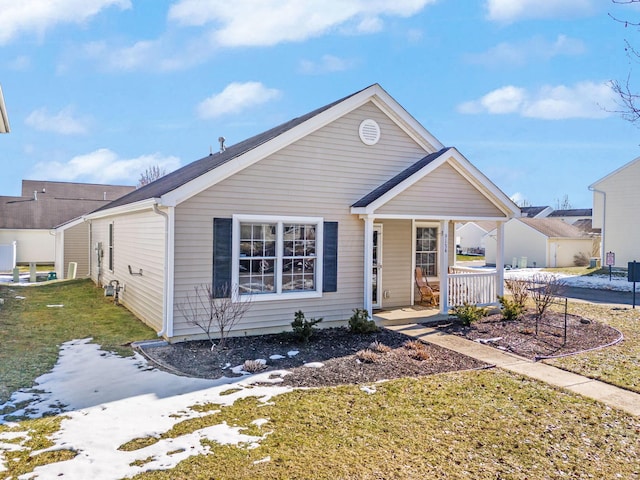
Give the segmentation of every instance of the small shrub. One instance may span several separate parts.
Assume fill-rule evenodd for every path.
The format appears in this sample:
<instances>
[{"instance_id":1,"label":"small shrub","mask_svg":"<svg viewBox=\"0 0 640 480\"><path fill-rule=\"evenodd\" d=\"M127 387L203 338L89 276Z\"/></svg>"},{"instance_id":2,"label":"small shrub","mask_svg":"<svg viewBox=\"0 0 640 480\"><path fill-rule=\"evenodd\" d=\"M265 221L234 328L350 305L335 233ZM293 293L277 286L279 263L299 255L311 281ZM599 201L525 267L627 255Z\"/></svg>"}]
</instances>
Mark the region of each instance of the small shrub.
<instances>
[{"instance_id":1,"label":"small shrub","mask_svg":"<svg viewBox=\"0 0 640 480\"><path fill-rule=\"evenodd\" d=\"M307 320L303 312L300 310L294 313L294 321L291 323L294 334L298 340L304 343L307 343L313 334L314 326L318 323L322 321L322 318L317 319L313 319Z\"/></svg>"},{"instance_id":2,"label":"small shrub","mask_svg":"<svg viewBox=\"0 0 640 480\"><path fill-rule=\"evenodd\" d=\"M368 349L364 349L359 351L355 353L356 358L363 363L376 363L379 359L379 355L373 351Z\"/></svg>"},{"instance_id":3,"label":"small shrub","mask_svg":"<svg viewBox=\"0 0 640 480\"><path fill-rule=\"evenodd\" d=\"M589 256L585 253L584 252L580 252L574 255L574 262L573 262L575 266L582 267L589 265L590 261L590 260Z\"/></svg>"},{"instance_id":4,"label":"small shrub","mask_svg":"<svg viewBox=\"0 0 640 480\"><path fill-rule=\"evenodd\" d=\"M514 300L510 299L505 296L498 296L498 299L501 305L501 312L503 320L511 321L519 319L523 315L525 311L525 307Z\"/></svg>"},{"instance_id":5,"label":"small shrub","mask_svg":"<svg viewBox=\"0 0 640 480\"><path fill-rule=\"evenodd\" d=\"M426 348L424 343L418 340L408 340L404 342L403 347L406 349L416 351L421 350L425 350L425 347Z\"/></svg>"},{"instance_id":6,"label":"small shrub","mask_svg":"<svg viewBox=\"0 0 640 480\"><path fill-rule=\"evenodd\" d=\"M349 330L353 333L370 333L378 331L378 328L374 321L369 319L370 317L368 311L363 309L354 309L352 315L349 320Z\"/></svg>"},{"instance_id":7,"label":"small shrub","mask_svg":"<svg viewBox=\"0 0 640 480\"><path fill-rule=\"evenodd\" d=\"M452 313L459 319L464 326L468 326L484 317L488 315L488 309L484 307L480 307L476 305L465 302L463 305L452 308Z\"/></svg>"},{"instance_id":8,"label":"small shrub","mask_svg":"<svg viewBox=\"0 0 640 480\"><path fill-rule=\"evenodd\" d=\"M418 340L409 340L404 343L403 346L405 349L410 350L408 354L410 358L420 361L429 360L430 356L424 343Z\"/></svg>"},{"instance_id":9,"label":"small shrub","mask_svg":"<svg viewBox=\"0 0 640 480\"><path fill-rule=\"evenodd\" d=\"M530 294L529 287L529 281L525 279L505 279L505 284L506 288L510 291L513 299L516 303L525 307L528 298Z\"/></svg>"},{"instance_id":10,"label":"small shrub","mask_svg":"<svg viewBox=\"0 0 640 480\"><path fill-rule=\"evenodd\" d=\"M409 355L412 359L414 359L418 361L422 361L429 360L430 356L426 349L423 349L419 350L412 350Z\"/></svg>"},{"instance_id":11,"label":"small shrub","mask_svg":"<svg viewBox=\"0 0 640 480\"><path fill-rule=\"evenodd\" d=\"M242 370L246 372L253 373L254 373L258 372L267 368L266 363L262 361L258 360L246 360L243 364Z\"/></svg>"},{"instance_id":12,"label":"small shrub","mask_svg":"<svg viewBox=\"0 0 640 480\"><path fill-rule=\"evenodd\" d=\"M392 349L388 346L378 341L374 341L369 345L369 349L375 352L380 353L387 353L391 351Z\"/></svg>"}]
</instances>

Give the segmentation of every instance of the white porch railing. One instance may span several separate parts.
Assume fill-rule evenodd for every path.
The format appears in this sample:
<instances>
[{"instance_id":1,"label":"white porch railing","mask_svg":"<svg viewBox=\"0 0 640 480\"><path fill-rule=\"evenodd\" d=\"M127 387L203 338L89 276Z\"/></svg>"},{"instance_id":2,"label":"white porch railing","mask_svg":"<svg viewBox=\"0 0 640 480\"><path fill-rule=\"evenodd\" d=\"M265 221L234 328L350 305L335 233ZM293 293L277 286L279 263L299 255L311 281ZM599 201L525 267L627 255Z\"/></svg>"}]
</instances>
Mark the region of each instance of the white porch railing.
<instances>
[{"instance_id":1,"label":"white porch railing","mask_svg":"<svg viewBox=\"0 0 640 480\"><path fill-rule=\"evenodd\" d=\"M486 305L497 304L497 271L488 271L478 272L471 269L465 269L458 267L452 267L453 274L447 275L448 287L448 297L447 306L452 307L459 306L468 303L478 305Z\"/></svg>"}]
</instances>

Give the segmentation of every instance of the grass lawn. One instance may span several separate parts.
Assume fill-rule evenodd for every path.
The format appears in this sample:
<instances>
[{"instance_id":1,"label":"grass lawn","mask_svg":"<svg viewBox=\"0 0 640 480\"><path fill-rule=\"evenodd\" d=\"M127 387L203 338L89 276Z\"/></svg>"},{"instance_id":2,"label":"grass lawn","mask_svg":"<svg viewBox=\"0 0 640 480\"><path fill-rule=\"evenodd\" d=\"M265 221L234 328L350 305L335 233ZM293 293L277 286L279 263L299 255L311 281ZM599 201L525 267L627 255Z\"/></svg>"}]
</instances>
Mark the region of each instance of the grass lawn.
<instances>
[{"instance_id":1,"label":"grass lawn","mask_svg":"<svg viewBox=\"0 0 640 480\"><path fill-rule=\"evenodd\" d=\"M592 478L606 478L636 478L640 473L640 451L638 447L639 419L609 409L574 394L564 393L544 384L496 370L439 375L418 379L402 379L379 384L375 394L364 393L356 386L302 390L276 397L271 404L265 406L252 399L243 400L221 410L203 418L177 425L167 436L179 435L222 421L247 428L244 433L264 437L258 448L249 449L211 444L212 455L195 457L169 471L140 474L136 479L264 479L287 478L340 479L392 479L442 478L505 479ZM259 427L251 423L257 419L269 419Z\"/></svg>"},{"instance_id":2,"label":"grass lawn","mask_svg":"<svg viewBox=\"0 0 640 480\"><path fill-rule=\"evenodd\" d=\"M612 307L604 305L571 302L569 312L591 319L605 323L621 331L624 336L624 341L614 346L577 355L553 360L548 360L547 363L592 378L597 379L640 393L640 310L630 308Z\"/></svg>"},{"instance_id":3,"label":"grass lawn","mask_svg":"<svg viewBox=\"0 0 640 480\"><path fill-rule=\"evenodd\" d=\"M197 408L206 415L178 423L162 437L177 437L221 422L244 428L243 433L262 437L257 447L210 444L211 454L192 457L171 470L142 473L136 479L384 479L449 478L542 480L552 478L640 478L640 419L579 396L515 374L494 369L395 380L376 384L376 393L368 394L354 386L298 390L272 398L266 405L250 397L225 407L210 405ZM36 376L50 370L56 360L58 345L66 340L91 336L106 349L128 353L127 342L155 335L123 308L115 307L88 281L78 281L35 287L1 287L0 296L7 299L0 312L0 382L5 396L20 386L30 386ZM31 439L24 450L6 452L4 478L14 478L32 471L36 465L64 460L77 454L69 449L29 455L52 444L48 437L59 429L62 416L21 422L16 426L0 425L0 432L29 431ZM600 313L605 321L627 329L633 316L602 308L589 314ZM159 440L147 437L128 441L121 449L136 450ZM603 351L602 364L609 364L608 349ZM633 348L616 358L630 358ZM64 308L47 308L47 304L64 304Z\"/></svg>"},{"instance_id":4,"label":"grass lawn","mask_svg":"<svg viewBox=\"0 0 640 480\"><path fill-rule=\"evenodd\" d=\"M122 355L132 355L132 349L126 345L133 341L155 337L155 333L124 308L115 306L111 299L105 298L101 289L96 288L90 280L77 280L38 286L22 286L0 285L0 296L5 302L0 308L0 403L4 403L18 388L31 387L37 377L51 370L57 360L59 345L69 340L91 337L106 350L115 351ZM63 305L63 307L47 307L47 305Z\"/></svg>"}]
</instances>

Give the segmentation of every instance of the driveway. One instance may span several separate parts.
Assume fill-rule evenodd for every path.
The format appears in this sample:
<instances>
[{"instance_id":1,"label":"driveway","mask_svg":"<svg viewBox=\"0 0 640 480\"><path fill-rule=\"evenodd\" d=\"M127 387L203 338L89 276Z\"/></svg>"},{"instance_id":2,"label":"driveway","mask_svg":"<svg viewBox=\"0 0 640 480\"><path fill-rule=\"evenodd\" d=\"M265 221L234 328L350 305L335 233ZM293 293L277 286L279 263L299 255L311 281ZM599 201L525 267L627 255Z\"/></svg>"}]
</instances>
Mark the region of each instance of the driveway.
<instances>
[{"instance_id":1,"label":"driveway","mask_svg":"<svg viewBox=\"0 0 640 480\"><path fill-rule=\"evenodd\" d=\"M596 289L576 287L565 287L564 294L567 298L586 301L596 303L632 305L633 303L633 292ZM640 304L640 290L636 294L636 304Z\"/></svg>"}]
</instances>

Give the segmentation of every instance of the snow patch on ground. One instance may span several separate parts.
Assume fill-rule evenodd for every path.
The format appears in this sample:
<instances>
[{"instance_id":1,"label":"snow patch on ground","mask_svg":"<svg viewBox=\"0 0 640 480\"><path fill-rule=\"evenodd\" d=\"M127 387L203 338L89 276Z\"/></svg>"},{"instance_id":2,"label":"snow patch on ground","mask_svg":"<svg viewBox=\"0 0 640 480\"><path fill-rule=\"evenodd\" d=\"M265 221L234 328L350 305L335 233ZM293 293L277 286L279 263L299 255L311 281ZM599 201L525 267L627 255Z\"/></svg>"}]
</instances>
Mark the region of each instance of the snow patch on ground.
<instances>
[{"instance_id":1,"label":"snow patch on ground","mask_svg":"<svg viewBox=\"0 0 640 480\"><path fill-rule=\"evenodd\" d=\"M290 391L291 387L254 385L259 382L274 383L269 377L273 372L239 378L201 379L178 376L149 367L144 358L138 355L130 358L123 358L103 351L88 339L68 342L62 345L59 360L51 372L38 378L33 388L17 391L5 405L0 405L0 410L14 406L19 402L28 401L28 405L13 414L35 417L53 413L64 413L61 429L52 436L54 446L47 450L73 449L79 453L73 459L38 467L24 478L90 478L97 480L129 477L150 469L171 469L179 462L191 456L209 453L209 448L201 444L203 439L225 444L238 444L249 448L257 445L263 437L249 436L242 433L242 428L228 426L224 423L204 428L177 438L160 440L152 445L131 452L119 451L118 447L134 439L146 437L158 437L181 421L206 415L212 412L197 412L190 407L210 403L229 406L239 399L253 396L265 402L275 395ZM29 437L29 432L13 432L0 436L0 472L3 468L3 451L18 448L15 439L20 439L23 445ZM0 416L0 424L8 424L7 416ZM256 419L262 425L264 420Z\"/></svg>"},{"instance_id":2,"label":"snow patch on ground","mask_svg":"<svg viewBox=\"0 0 640 480\"><path fill-rule=\"evenodd\" d=\"M563 280L566 285L570 287L591 288L603 290L620 291L633 291L633 283L627 281L627 277L614 276L613 274L610 281L608 275L598 275L580 276L561 273L554 273L546 272L539 268L527 268L521 269L505 270L505 278L528 279L532 278L535 274L548 275L553 275L558 277Z\"/></svg>"}]
</instances>

